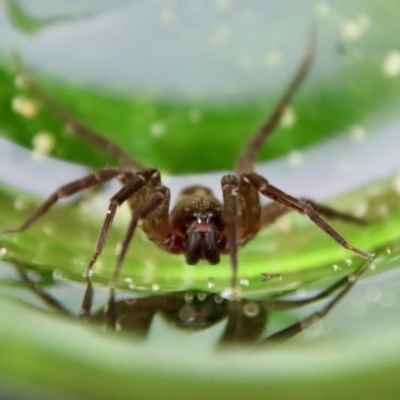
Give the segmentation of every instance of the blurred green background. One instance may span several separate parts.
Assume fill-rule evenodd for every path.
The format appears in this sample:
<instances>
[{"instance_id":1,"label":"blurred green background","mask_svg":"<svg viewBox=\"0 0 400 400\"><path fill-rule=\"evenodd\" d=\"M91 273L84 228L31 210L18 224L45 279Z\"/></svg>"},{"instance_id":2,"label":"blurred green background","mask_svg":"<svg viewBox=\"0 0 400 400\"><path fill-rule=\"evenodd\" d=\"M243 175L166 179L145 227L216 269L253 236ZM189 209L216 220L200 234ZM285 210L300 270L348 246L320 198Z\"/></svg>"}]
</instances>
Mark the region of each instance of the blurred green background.
<instances>
[{"instance_id":1,"label":"blurred green background","mask_svg":"<svg viewBox=\"0 0 400 400\"><path fill-rule=\"evenodd\" d=\"M14 259L27 268L36 281L77 316L84 290L82 275L90 258L110 192L92 193L78 203L56 208L27 234L1 237L0 381L4 393L30 398L46 395L71 398L255 398L271 395L283 398L333 398L354 396L396 398L399 363L397 296L399 244L399 165L396 144L400 95L400 46L397 39L399 10L395 1L322 1L243 2L230 0L200 1L99 1L61 2L1 1L0 22L0 130L3 137L30 150L26 152L4 140L1 145L1 228L18 226L55 187L84 175L87 170L46 156L94 169L114 165L115 161L77 139L29 94L17 87L11 52L16 50L42 84L80 119L120 145L146 165L163 170L165 182L176 194L186 183L208 183L217 193L222 170L232 171L237 155L248 138L263 122L296 69L304 51L311 17L318 20L318 45L316 63L279 128L262 151L258 170L280 187L296 195L312 197L372 221L366 229L341 223L333 225L352 243L365 250L378 252L373 268L328 318L289 342L273 348L216 352L215 345L222 328L221 323L201 333L179 332L156 319L146 342L137 342L124 335L120 337L50 313L26 287L12 265ZM291 215L249 244L240 254L240 275L244 296L253 297L308 293L334 282L362 263L300 217ZM120 280L121 297L182 289L199 289L219 292L228 286L230 273L227 259L216 267L185 268L183 260L161 253L138 234ZM96 308L105 304L117 246L125 229L126 214L122 212L94 274ZM287 316L271 318L270 328L304 315L293 312ZM282 273L282 280L260 281L262 272ZM23 302L41 308L36 313Z\"/></svg>"}]
</instances>

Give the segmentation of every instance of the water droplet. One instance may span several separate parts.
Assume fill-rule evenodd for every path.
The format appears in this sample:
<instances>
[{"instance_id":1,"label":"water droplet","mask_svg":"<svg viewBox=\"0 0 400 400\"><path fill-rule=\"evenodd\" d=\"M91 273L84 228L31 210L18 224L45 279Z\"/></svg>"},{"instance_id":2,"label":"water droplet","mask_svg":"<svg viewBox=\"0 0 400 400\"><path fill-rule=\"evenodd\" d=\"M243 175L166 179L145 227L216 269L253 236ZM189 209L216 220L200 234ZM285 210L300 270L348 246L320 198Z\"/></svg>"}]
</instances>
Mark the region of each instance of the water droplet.
<instances>
[{"instance_id":1,"label":"water droplet","mask_svg":"<svg viewBox=\"0 0 400 400\"><path fill-rule=\"evenodd\" d=\"M388 53L387 53L383 61L382 66L382 71L385 76L390 78L398 76L400 73L400 52L397 50L392 50Z\"/></svg>"},{"instance_id":2,"label":"water droplet","mask_svg":"<svg viewBox=\"0 0 400 400\"><path fill-rule=\"evenodd\" d=\"M216 304L220 304L222 303L224 299L219 295L215 295L214 297L214 301Z\"/></svg>"},{"instance_id":3,"label":"water droplet","mask_svg":"<svg viewBox=\"0 0 400 400\"><path fill-rule=\"evenodd\" d=\"M56 142L54 137L52 133L45 131L40 131L33 137L32 142L34 152L33 153L33 159L38 160L42 159L44 155L50 154L54 147Z\"/></svg>"},{"instance_id":4,"label":"water droplet","mask_svg":"<svg viewBox=\"0 0 400 400\"><path fill-rule=\"evenodd\" d=\"M197 297L199 301L203 301L207 298L207 294L205 293L199 293L198 292Z\"/></svg>"},{"instance_id":5,"label":"water droplet","mask_svg":"<svg viewBox=\"0 0 400 400\"><path fill-rule=\"evenodd\" d=\"M280 124L284 127L288 128L292 126L296 123L297 119L295 112L292 106L286 106L281 117Z\"/></svg>"},{"instance_id":6,"label":"water droplet","mask_svg":"<svg viewBox=\"0 0 400 400\"><path fill-rule=\"evenodd\" d=\"M158 121L153 123L152 123L150 127L150 132L152 136L156 137L160 137L164 135L166 130L166 124L160 121Z\"/></svg>"},{"instance_id":7,"label":"water droplet","mask_svg":"<svg viewBox=\"0 0 400 400\"><path fill-rule=\"evenodd\" d=\"M333 265L333 270L336 272L340 270L340 267L336 264Z\"/></svg>"},{"instance_id":8,"label":"water droplet","mask_svg":"<svg viewBox=\"0 0 400 400\"><path fill-rule=\"evenodd\" d=\"M14 112L23 116L24 118L29 119L34 118L38 113L38 107L36 103L30 99L24 96L16 96L12 99L12 103L11 105Z\"/></svg>"},{"instance_id":9,"label":"water droplet","mask_svg":"<svg viewBox=\"0 0 400 400\"><path fill-rule=\"evenodd\" d=\"M242 309L243 313L246 317L253 318L259 315L260 310L260 306L257 303L253 302L249 302L249 303L244 304Z\"/></svg>"},{"instance_id":10,"label":"water droplet","mask_svg":"<svg viewBox=\"0 0 400 400\"><path fill-rule=\"evenodd\" d=\"M271 51L264 56L264 65L269 68L276 68L282 65L282 53L277 51Z\"/></svg>"},{"instance_id":11,"label":"water droplet","mask_svg":"<svg viewBox=\"0 0 400 400\"><path fill-rule=\"evenodd\" d=\"M186 292L184 296L185 302L192 302L194 298L194 294L191 292Z\"/></svg>"}]
</instances>

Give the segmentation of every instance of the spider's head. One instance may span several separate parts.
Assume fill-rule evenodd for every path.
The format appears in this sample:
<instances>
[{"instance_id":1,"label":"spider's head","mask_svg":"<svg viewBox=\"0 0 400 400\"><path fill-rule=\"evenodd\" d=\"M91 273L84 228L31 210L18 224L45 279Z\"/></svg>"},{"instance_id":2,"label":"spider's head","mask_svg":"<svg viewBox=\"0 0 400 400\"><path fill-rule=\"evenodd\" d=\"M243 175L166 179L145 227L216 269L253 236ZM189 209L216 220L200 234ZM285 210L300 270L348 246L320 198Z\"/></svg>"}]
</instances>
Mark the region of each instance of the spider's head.
<instances>
[{"instance_id":1,"label":"spider's head","mask_svg":"<svg viewBox=\"0 0 400 400\"><path fill-rule=\"evenodd\" d=\"M186 251L185 254L187 264L191 265L195 265L201 260L213 265L219 263L220 259L220 249L219 251L220 234L218 226L214 221L214 216L211 214L193 214L193 222L188 226L187 233Z\"/></svg>"}]
</instances>

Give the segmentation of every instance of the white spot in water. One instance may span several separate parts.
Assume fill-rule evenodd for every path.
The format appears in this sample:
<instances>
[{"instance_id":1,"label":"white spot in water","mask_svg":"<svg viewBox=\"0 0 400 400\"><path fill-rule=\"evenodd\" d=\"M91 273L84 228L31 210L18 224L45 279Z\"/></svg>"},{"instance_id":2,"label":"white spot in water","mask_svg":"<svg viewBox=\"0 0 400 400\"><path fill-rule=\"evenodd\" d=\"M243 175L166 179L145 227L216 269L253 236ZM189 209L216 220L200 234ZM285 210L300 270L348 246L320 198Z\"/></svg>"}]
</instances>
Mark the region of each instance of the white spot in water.
<instances>
[{"instance_id":1,"label":"white spot in water","mask_svg":"<svg viewBox=\"0 0 400 400\"><path fill-rule=\"evenodd\" d=\"M372 271L376 270L376 264L372 262L369 267L370 270Z\"/></svg>"},{"instance_id":2,"label":"white spot in water","mask_svg":"<svg viewBox=\"0 0 400 400\"><path fill-rule=\"evenodd\" d=\"M358 125L354 125L349 131L349 135L351 140L355 143L359 143L365 140L366 136L366 132L364 128Z\"/></svg>"},{"instance_id":3,"label":"white spot in water","mask_svg":"<svg viewBox=\"0 0 400 400\"><path fill-rule=\"evenodd\" d=\"M297 119L294 109L290 105L286 106L281 117L280 123L282 127L288 128L294 125Z\"/></svg>"},{"instance_id":4,"label":"white spot in water","mask_svg":"<svg viewBox=\"0 0 400 400\"><path fill-rule=\"evenodd\" d=\"M391 254L391 249L390 248L386 248L386 252L387 254Z\"/></svg>"},{"instance_id":5,"label":"white spot in water","mask_svg":"<svg viewBox=\"0 0 400 400\"><path fill-rule=\"evenodd\" d=\"M211 280L209 280L207 284L207 288L211 289L215 287L215 285L213 281Z\"/></svg>"},{"instance_id":6,"label":"white spot in water","mask_svg":"<svg viewBox=\"0 0 400 400\"><path fill-rule=\"evenodd\" d=\"M15 113L19 114L28 119L30 119L34 117L38 114L38 107L36 103L30 99L24 96L18 95L20 96L15 96L12 100L12 109Z\"/></svg>"},{"instance_id":7,"label":"white spot in water","mask_svg":"<svg viewBox=\"0 0 400 400\"><path fill-rule=\"evenodd\" d=\"M156 283L153 283L152 286L152 291L156 292L160 290L160 286Z\"/></svg>"},{"instance_id":8,"label":"white spot in water","mask_svg":"<svg viewBox=\"0 0 400 400\"><path fill-rule=\"evenodd\" d=\"M53 149L55 145L55 139L53 135L49 132L45 131L40 131L33 137L32 142L34 152L32 157L37 160L42 159L44 155L50 154Z\"/></svg>"},{"instance_id":9,"label":"white spot in water","mask_svg":"<svg viewBox=\"0 0 400 400\"><path fill-rule=\"evenodd\" d=\"M62 279L63 276L61 270L58 269L54 269L52 275L52 276L54 280L58 280ZM85 275L86 277L86 274Z\"/></svg>"},{"instance_id":10,"label":"white spot in water","mask_svg":"<svg viewBox=\"0 0 400 400\"><path fill-rule=\"evenodd\" d=\"M240 281L240 285L245 286L249 286L249 280L245 279L241 279Z\"/></svg>"},{"instance_id":11,"label":"white spot in water","mask_svg":"<svg viewBox=\"0 0 400 400\"><path fill-rule=\"evenodd\" d=\"M53 234L53 230L51 226L47 225L44 225L42 229L45 235L50 236Z\"/></svg>"},{"instance_id":12,"label":"white spot in water","mask_svg":"<svg viewBox=\"0 0 400 400\"><path fill-rule=\"evenodd\" d=\"M354 283L356 280L356 275L354 274L350 274L347 278L350 283Z\"/></svg>"},{"instance_id":13,"label":"white spot in water","mask_svg":"<svg viewBox=\"0 0 400 400\"><path fill-rule=\"evenodd\" d=\"M219 295L215 295L214 298L214 302L217 304L221 304L223 302L223 298Z\"/></svg>"},{"instance_id":14,"label":"white spot in water","mask_svg":"<svg viewBox=\"0 0 400 400\"><path fill-rule=\"evenodd\" d=\"M186 303L193 301L194 297L194 294L191 292L186 292L184 296L185 302L188 302Z\"/></svg>"},{"instance_id":15,"label":"white spot in water","mask_svg":"<svg viewBox=\"0 0 400 400\"><path fill-rule=\"evenodd\" d=\"M257 303L253 302L250 302L243 305L242 311L245 316L251 318L253 318L259 315L260 311L260 307Z\"/></svg>"},{"instance_id":16,"label":"white spot in water","mask_svg":"<svg viewBox=\"0 0 400 400\"><path fill-rule=\"evenodd\" d=\"M353 263L352 259L345 259L345 262L347 266L351 266Z\"/></svg>"},{"instance_id":17,"label":"white spot in water","mask_svg":"<svg viewBox=\"0 0 400 400\"><path fill-rule=\"evenodd\" d=\"M304 159L303 154L299 151L295 150L290 152L287 158L289 165L295 168L299 167L304 163Z\"/></svg>"},{"instance_id":18,"label":"white spot in water","mask_svg":"<svg viewBox=\"0 0 400 400\"><path fill-rule=\"evenodd\" d=\"M133 282L132 281L132 278L126 277L125 279L124 277L124 282L129 283Z\"/></svg>"},{"instance_id":19,"label":"white spot in water","mask_svg":"<svg viewBox=\"0 0 400 400\"><path fill-rule=\"evenodd\" d=\"M357 217L364 217L366 214L368 210L369 206L367 201L359 201L356 205L354 209L354 215Z\"/></svg>"},{"instance_id":20,"label":"white spot in water","mask_svg":"<svg viewBox=\"0 0 400 400\"><path fill-rule=\"evenodd\" d=\"M343 40L349 42L356 41L360 39L362 35L366 32L370 25L370 21L369 16L363 15L358 18L353 20L349 20L345 21L341 28L341 35Z\"/></svg>"},{"instance_id":21,"label":"white spot in water","mask_svg":"<svg viewBox=\"0 0 400 400\"><path fill-rule=\"evenodd\" d=\"M268 52L264 57L263 61L265 66L269 68L274 68L278 67L282 65L282 53L277 51L270 51L272 52Z\"/></svg>"},{"instance_id":22,"label":"white spot in water","mask_svg":"<svg viewBox=\"0 0 400 400\"><path fill-rule=\"evenodd\" d=\"M19 198L16 198L14 201L13 205L16 210L21 211L25 210L26 209L26 205L25 201Z\"/></svg>"},{"instance_id":23,"label":"white spot in water","mask_svg":"<svg viewBox=\"0 0 400 400\"><path fill-rule=\"evenodd\" d=\"M241 296L241 290L238 288L234 288L230 287L225 289L221 292L221 296L222 298L230 301L232 300L239 299Z\"/></svg>"},{"instance_id":24,"label":"white spot in water","mask_svg":"<svg viewBox=\"0 0 400 400\"><path fill-rule=\"evenodd\" d=\"M2 257L6 255L7 251L8 250L4 247L0 248L0 257Z\"/></svg>"},{"instance_id":25,"label":"white spot in water","mask_svg":"<svg viewBox=\"0 0 400 400\"><path fill-rule=\"evenodd\" d=\"M382 65L382 69L383 73L385 76L390 78L398 76L400 73L400 52L397 50L391 50L391 51L387 53L383 61Z\"/></svg>"},{"instance_id":26,"label":"white spot in water","mask_svg":"<svg viewBox=\"0 0 400 400\"><path fill-rule=\"evenodd\" d=\"M333 265L333 270L336 272L340 270L340 267L336 264Z\"/></svg>"},{"instance_id":27,"label":"white spot in water","mask_svg":"<svg viewBox=\"0 0 400 400\"><path fill-rule=\"evenodd\" d=\"M157 137L159 137L164 135L166 130L166 124L160 121L158 121L151 124L150 128L150 132L152 136Z\"/></svg>"},{"instance_id":28,"label":"white spot in water","mask_svg":"<svg viewBox=\"0 0 400 400\"><path fill-rule=\"evenodd\" d=\"M206 300L207 296L207 294L205 293L199 293L198 292L197 297L199 301L203 301Z\"/></svg>"}]
</instances>

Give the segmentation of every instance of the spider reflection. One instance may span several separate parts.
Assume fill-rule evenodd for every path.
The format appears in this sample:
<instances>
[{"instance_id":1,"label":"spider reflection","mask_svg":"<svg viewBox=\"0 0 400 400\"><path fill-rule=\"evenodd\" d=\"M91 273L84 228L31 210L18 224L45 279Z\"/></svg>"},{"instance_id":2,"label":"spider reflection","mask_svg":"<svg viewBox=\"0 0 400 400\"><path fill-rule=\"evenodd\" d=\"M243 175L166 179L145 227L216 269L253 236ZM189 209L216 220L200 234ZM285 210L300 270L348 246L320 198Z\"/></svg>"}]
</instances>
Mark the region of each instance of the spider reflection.
<instances>
[{"instance_id":1,"label":"spider reflection","mask_svg":"<svg viewBox=\"0 0 400 400\"><path fill-rule=\"evenodd\" d=\"M362 274L368 269L371 262L367 262L356 270L325 289L307 298L271 298L271 294L250 299L245 297L229 300L222 298L220 294L201 291L180 291L144 297L127 296L122 300L116 300L114 290L110 288L109 299L106 305L97 310L93 311L92 306L94 291L89 279L82 303L82 308L79 317L70 311L59 301L40 287L37 283L32 280L26 270L17 261L13 264L26 287L34 293L50 308L70 318L79 318L95 325L105 326L111 331L117 331L132 335L136 338L146 338L148 334L156 316L160 316L175 329L191 332L195 332L209 328L224 320L223 331L218 340L218 346L240 344L264 346L274 342L278 342L291 338L325 317L332 309L353 287ZM268 316L272 311L281 310L290 310L321 301L322 305L318 309L299 321L272 333L265 334L268 330Z\"/></svg>"}]
</instances>

